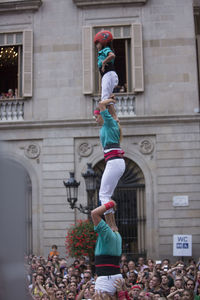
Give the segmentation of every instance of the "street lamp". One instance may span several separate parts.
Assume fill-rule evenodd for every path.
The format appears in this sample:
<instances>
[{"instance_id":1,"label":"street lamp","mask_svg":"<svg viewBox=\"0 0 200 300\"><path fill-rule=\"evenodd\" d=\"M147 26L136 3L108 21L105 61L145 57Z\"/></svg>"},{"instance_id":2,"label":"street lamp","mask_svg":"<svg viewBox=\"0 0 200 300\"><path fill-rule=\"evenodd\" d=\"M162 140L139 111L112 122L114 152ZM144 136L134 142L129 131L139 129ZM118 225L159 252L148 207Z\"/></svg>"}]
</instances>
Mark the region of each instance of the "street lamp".
<instances>
[{"instance_id":1,"label":"street lamp","mask_svg":"<svg viewBox=\"0 0 200 300\"><path fill-rule=\"evenodd\" d=\"M82 177L85 179L86 189L88 196L88 212L90 212L94 207L94 195L96 190L97 184L97 176L92 168L92 164L91 163L87 163L87 167L86 173L82 173Z\"/></svg>"},{"instance_id":2,"label":"street lamp","mask_svg":"<svg viewBox=\"0 0 200 300\"><path fill-rule=\"evenodd\" d=\"M80 182L77 182L75 178L74 177L74 172L70 172L70 177L67 181L63 181L64 186L65 185L67 193L67 201L69 202L71 209L77 208L76 207L77 198L78 192L78 187L80 184Z\"/></svg>"},{"instance_id":3,"label":"street lamp","mask_svg":"<svg viewBox=\"0 0 200 300\"><path fill-rule=\"evenodd\" d=\"M71 210L76 208L82 213L90 215L90 213L94 206L93 201L94 203L93 198L96 188L96 178L97 176L92 168L92 164L88 163L87 165L88 167L86 173L82 174L85 180L86 185L86 189L88 196L88 205L86 206L81 206L83 205L76 206L78 191L78 185L79 187L80 183L79 181L78 183L74 177L74 172L70 172L70 177L67 181L63 181L64 186L66 187L67 195L67 201L69 202Z\"/></svg>"}]
</instances>

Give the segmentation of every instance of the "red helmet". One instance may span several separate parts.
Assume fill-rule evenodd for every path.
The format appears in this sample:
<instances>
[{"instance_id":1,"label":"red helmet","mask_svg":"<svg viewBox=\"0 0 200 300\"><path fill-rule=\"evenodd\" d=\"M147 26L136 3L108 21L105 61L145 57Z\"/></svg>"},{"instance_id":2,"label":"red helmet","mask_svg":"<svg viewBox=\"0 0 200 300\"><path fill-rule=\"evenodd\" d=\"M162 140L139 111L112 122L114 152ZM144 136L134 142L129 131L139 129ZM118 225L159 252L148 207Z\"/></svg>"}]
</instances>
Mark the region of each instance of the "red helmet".
<instances>
[{"instance_id":1,"label":"red helmet","mask_svg":"<svg viewBox=\"0 0 200 300\"><path fill-rule=\"evenodd\" d=\"M113 40L113 37L111 32L106 30L103 30L99 32L95 35L94 40L94 42L95 44L99 42L105 47L107 44Z\"/></svg>"}]
</instances>

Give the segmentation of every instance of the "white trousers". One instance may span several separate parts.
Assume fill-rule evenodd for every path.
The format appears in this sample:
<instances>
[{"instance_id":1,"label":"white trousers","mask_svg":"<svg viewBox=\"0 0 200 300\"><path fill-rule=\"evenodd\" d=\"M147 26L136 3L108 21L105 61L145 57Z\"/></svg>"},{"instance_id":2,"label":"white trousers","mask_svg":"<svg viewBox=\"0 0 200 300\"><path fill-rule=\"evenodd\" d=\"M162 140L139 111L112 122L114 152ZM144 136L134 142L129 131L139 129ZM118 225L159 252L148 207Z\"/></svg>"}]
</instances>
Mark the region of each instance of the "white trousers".
<instances>
[{"instance_id":1,"label":"white trousers","mask_svg":"<svg viewBox=\"0 0 200 300\"><path fill-rule=\"evenodd\" d=\"M115 280L123 278L121 274L117 274L115 275L105 276L101 276L97 277L95 284L95 291L100 292L106 292L112 295L114 295L116 292L116 288L114 286Z\"/></svg>"},{"instance_id":2,"label":"white trousers","mask_svg":"<svg viewBox=\"0 0 200 300\"><path fill-rule=\"evenodd\" d=\"M124 159L120 158L116 159L110 160L106 163L106 166L104 172L102 176L99 194L99 198L100 200L102 205L110 201L112 195L117 185L119 180L123 174L125 170L125 163ZM105 212L105 214L107 214L113 212L114 214L114 209L110 209Z\"/></svg>"},{"instance_id":3,"label":"white trousers","mask_svg":"<svg viewBox=\"0 0 200 300\"><path fill-rule=\"evenodd\" d=\"M116 86L118 85L118 81L119 82L117 73L114 71L109 71L102 77L101 88L102 86L101 95L101 100L105 100L110 98L111 94L112 94L115 87Z\"/></svg>"}]
</instances>

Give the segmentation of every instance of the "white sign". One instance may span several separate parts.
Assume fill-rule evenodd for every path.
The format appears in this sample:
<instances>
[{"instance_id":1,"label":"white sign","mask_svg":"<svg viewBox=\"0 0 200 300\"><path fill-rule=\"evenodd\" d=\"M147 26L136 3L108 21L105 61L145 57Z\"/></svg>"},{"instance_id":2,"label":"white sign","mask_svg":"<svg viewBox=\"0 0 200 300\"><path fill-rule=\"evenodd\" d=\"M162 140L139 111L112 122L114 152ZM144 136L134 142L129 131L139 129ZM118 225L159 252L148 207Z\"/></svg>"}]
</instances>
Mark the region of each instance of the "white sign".
<instances>
[{"instance_id":1,"label":"white sign","mask_svg":"<svg viewBox=\"0 0 200 300\"><path fill-rule=\"evenodd\" d=\"M192 235L173 235L173 256L192 256Z\"/></svg>"},{"instance_id":2,"label":"white sign","mask_svg":"<svg viewBox=\"0 0 200 300\"><path fill-rule=\"evenodd\" d=\"M188 195L177 195L179 196L174 196L173 199L173 206L188 206L189 204L189 202Z\"/></svg>"}]
</instances>

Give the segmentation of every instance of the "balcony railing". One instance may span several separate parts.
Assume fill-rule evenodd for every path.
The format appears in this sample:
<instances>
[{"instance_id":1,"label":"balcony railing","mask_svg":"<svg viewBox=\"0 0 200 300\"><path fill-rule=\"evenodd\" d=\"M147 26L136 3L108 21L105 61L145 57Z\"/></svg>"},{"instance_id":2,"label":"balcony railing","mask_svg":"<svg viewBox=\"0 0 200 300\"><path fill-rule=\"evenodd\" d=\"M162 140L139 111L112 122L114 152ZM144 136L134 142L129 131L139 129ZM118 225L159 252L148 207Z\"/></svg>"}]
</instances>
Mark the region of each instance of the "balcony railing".
<instances>
[{"instance_id":1,"label":"balcony railing","mask_svg":"<svg viewBox=\"0 0 200 300\"><path fill-rule=\"evenodd\" d=\"M4 101L0 100L0 122L20 121L22 121L24 120L24 102L22 101L11 101L13 100Z\"/></svg>"},{"instance_id":2,"label":"balcony railing","mask_svg":"<svg viewBox=\"0 0 200 300\"><path fill-rule=\"evenodd\" d=\"M117 114L120 117L131 117L135 116L135 96L133 95L126 95L128 96L120 95L115 95L115 99L117 100L115 106ZM95 109L98 105L99 100L100 102L100 97L94 97L93 100L93 109Z\"/></svg>"}]
</instances>

